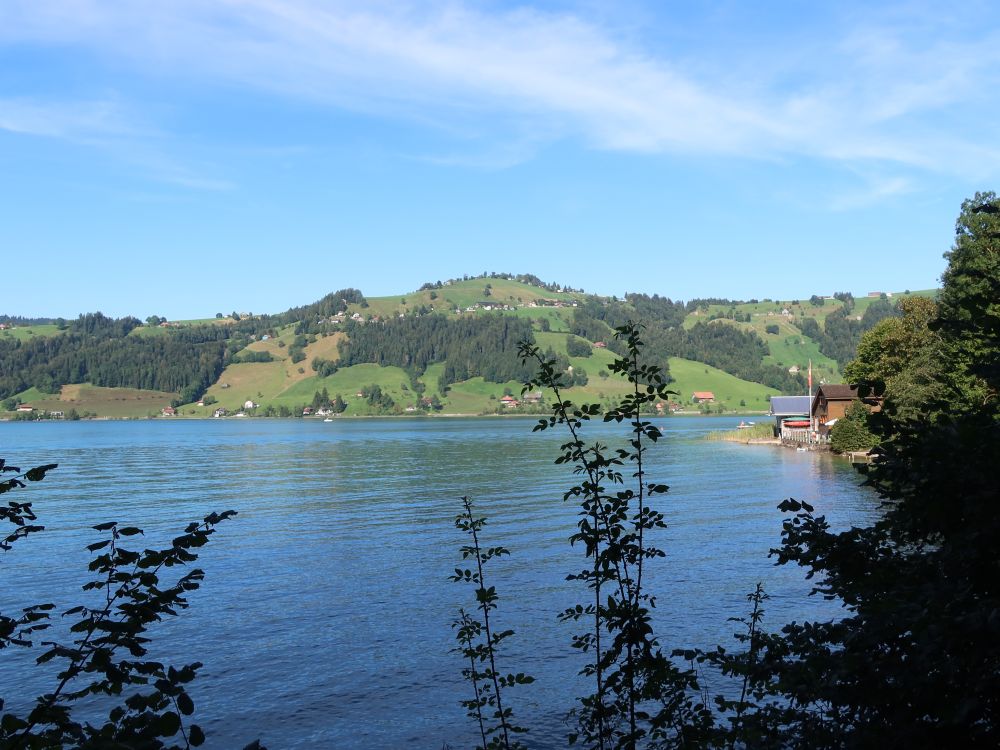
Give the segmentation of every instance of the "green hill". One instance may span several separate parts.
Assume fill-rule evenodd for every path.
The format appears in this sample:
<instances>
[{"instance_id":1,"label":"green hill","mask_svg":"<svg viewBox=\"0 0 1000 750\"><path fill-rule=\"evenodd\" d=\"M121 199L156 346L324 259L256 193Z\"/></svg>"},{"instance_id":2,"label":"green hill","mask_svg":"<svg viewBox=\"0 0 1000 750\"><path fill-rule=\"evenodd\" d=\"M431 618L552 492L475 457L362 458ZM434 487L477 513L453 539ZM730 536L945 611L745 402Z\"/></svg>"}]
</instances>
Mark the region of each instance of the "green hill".
<instances>
[{"instance_id":1,"label":"green hill","mask_svg":"<svg viewBox=\"0 0 1000 750\"><path fill-rule=\"evenodd\" d=\"M516 340L531 335L543 350L550 350L577 384L566 392L572 399L608 402L621 396L628 386L606 372L616 355L611 328L629 318L642 321L649 359L667 365L682 404L689 405L692 391L713 391L716 409L765 411L770 394L803 392L807 365L812 362L815 381L838 382L841 362L850 357L860 333L891 310L887 301L868 297L831 299L674 302L654 295L630 294L625 301L570 291L529 276L507 277L500 275L435 282L404 294L367 299L359 290L339 290L317 302L274 315L249 315L168 322L162 326L90 315L59 325L27 325L0 332L0 410L22 401L53 412L72 400L74 409L109 416L147 416L172 401L184 416L209 416L219 407L233 413L254 402L253 414L299 413L325 391L331 400L341 395L348 416L420 411L448 414L510 412L499 401L506 392L519 396L521 378L531 373L516 360ZM567 352L567 335L578 333L577 348L589 341L590 352ZM894 300L910 295L932 296L934 289L892 295ZM193 402L201 395L208 402L200 407Z\"/></svg>"},{"instance_id":2,"label":"green hill","mask_svg":"<svg viewBox=\"0 0 1000 750\"><path fill-rule=\"evenodd\" d=\"M762 385L741 380L729 374L698 362L677 358L670 358L669 362L671 375L676 379L669 387L679 393L678 399L685 409L697 409L692 404L692 396L695 391L708 391L714 393L716 406L720 406L727 411L767 411L769 407L769 397L781 394L776 390Z\"/></svg>"}]
</instances>

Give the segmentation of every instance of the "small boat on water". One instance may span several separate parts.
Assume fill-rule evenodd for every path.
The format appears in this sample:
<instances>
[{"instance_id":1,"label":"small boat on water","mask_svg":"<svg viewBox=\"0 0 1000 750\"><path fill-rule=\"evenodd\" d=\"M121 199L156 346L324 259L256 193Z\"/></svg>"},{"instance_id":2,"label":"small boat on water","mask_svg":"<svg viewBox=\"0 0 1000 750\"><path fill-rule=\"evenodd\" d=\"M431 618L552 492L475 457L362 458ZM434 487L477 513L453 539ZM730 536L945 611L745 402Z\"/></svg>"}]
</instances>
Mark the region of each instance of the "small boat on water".
<instances>
[{"instance_id":1,"label":"small boat on water","mask_svg":"<svg viewBox=\"0 0 1000 750\"><path fill-rule=\"evenodd\" d=\"M323 420L325 422L332 422L333 420L332 418L328 417Z\"/></svg>"}]
</instances>

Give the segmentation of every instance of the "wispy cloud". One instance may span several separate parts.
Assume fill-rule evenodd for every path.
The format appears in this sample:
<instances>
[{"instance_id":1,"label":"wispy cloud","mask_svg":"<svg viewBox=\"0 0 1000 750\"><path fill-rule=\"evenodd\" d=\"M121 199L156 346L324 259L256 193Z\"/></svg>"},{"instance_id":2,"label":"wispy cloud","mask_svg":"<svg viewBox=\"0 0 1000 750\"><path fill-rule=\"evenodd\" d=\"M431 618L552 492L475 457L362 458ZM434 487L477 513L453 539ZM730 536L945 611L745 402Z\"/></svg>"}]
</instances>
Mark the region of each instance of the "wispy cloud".
<instances>
[{"instance_id":1,"label":"wispy cloud","mask_svg":"<svg viewBox=\"0 0 1000 750\"><path fill-rule=\"evenodd\" d=\"M829 202L829 208L833 211L846 211L866 207L889 198L914 192L916 188L912 180L904 177L890 177L886 178L867 178L861 187L834 195Z\"/></svg>"},{"instance_id":2,"label":"wispy cloud","mask_svg":"<svg viewBox=\"0 0 1000 750\"><path fill-rule=\"evenodd\" d=\"M757 71L693 72L681 62L692 50L651 49L587 20L585 13L551 13L525 7L489 12L482 5L320 2L313 0L182 0L153 4L131 0L110 4L92 0L13 0L0 40L96 46L104 53L120 55L154 75L196 74L211 80L345 108L423 121L443 128L476 130L488 126L522 144L524 132L536 132L535 142L568 137L582 140L592 148L649 153L717 154L756 158L810 157L846 164L876 162L942 173L994 176L1000 166L1000 153L985 132L962 116L986 111L994 122L1000 113L993 95L1000 83L1000 35L987 27L946 28L933 16L906 23L890 13L847 18L838 29L817 28L787 42L788 49L753 50L771 56L772 80ZM28 109L9 116L6 129L44 128ZM809 61L794 84L787 83L791 67ZM432 157L467 162L478 157Z\"/></svg>"},{"instance_id":3,"label":"wispy cloud","mask_svg":"<svg viewBox=\"0 0 1000 750\"><path fill-rule=\"evenodd\" d=\"M172 154L167 134L138 123L117 100L60 100L17 97L0 99L0 131L29 136L65 140L87 148L97 150L122 163L126 164L155 181L195 190L219 191L234 188L233 182L212 176L208 167L197 168Z\"/></svg>"},{"instance_id":4,"label":"wispy cloud","mask_svg":"<svg viewBox=\"0 0 1000 750\"><path fill-rule=\"evenodd\" d=\"M0 129L15 133L39 136L77 139L98 136L134 134L134 127L128 123L119 105L112 101L73 101L43 100L25 97L9 98L0 97Z\"/></svg>"}]
</instances>

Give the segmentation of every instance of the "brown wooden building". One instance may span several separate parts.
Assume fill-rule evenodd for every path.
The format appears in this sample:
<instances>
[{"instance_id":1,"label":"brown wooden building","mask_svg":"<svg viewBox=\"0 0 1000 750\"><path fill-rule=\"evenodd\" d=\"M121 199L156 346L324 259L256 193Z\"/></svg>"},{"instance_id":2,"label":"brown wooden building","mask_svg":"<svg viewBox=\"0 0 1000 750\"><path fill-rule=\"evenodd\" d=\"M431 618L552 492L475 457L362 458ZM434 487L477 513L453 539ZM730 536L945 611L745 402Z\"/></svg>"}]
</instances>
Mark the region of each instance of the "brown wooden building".
<instances>
[{"instance_id":1,"label":"brown wooden building","mask_svg":"<svg viewBox=\"0 0 1000 750\"><path fill-rule=\"evenodd\" d=\"M825 384L820 386L812 401L811 414L817 429L822 434L826 434L834 421L844 417L852 402L859 399L866 405L870 412L877 412L881 410L882 398L873 396L861 398L858 393L858 387L846 384Z\"/></svg>"}]
</instances>

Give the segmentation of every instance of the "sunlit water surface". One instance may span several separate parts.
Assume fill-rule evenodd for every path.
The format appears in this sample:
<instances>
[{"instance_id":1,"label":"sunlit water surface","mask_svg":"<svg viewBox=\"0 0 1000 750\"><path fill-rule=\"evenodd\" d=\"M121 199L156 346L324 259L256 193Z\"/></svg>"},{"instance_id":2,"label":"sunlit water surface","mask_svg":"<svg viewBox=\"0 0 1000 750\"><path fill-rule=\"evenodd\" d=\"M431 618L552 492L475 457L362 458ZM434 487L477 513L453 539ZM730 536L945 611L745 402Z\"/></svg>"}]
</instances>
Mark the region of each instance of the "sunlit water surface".
<instances>
[{"instance_id":1,"label":"sunlit water surface","mask_svg":"<svg viewBox=\"0 0 1000 750\"><path fill-rule=\"evenodd\" d=\"M587 688L576 676L582 661L569 644L573 626L557 622L556 613L588 598L566 575L584 566L580 550L567 543L577 512L561 495L574 479L568 468L552 465L564 433L531 433L532 420L499 418L411 420L255 420L22 423L0 424L0 456L25 466L58 461L59 469L15 497L33 501L45 529L0 558L0 612L47 600L65 608L88 601L81 591L94 524L113 519L146 529L137 545L165 544L187 524L216 509L239 511L200 552L205 584L190 597L191 608L154 629L154 656L175 663L204 662L192 691L209 748L236 748L258 737L271 748L471 748L477 734L458 702L472 690L461 678L451 624L458 607L473 602L472 588L448 582L465 539L452 525L463 495L470 495L489 520L484 540L509 547L513 554L487 569L501 596L498 624L517 630L499 667L533 674L537 681L509 696L534 748L565 747L566 712ZM651 453L650 477L672 488L659 502L670 526L654 540L668 555L654 563L646 581L657 598L657 632L666 648L735 644L727 618L745 613L745 594L761 579L771 595L765 621L773 629L792 619L837 616L836 606L812 598L799 570L774 566L767 552L779 542L781 516L775 505L789 495L811 502L839 528L866 523L878 513L878 501L847 464L830 456L702 440L705 431L733 427L737 420L689 417L661 420L666 436ZM0 693L10 709L19 710L52 683L31 663L38 648L0 651ZM587 429L592 437L611 442L621 432L597 423Z\"/></svg>"}]
</instances>

